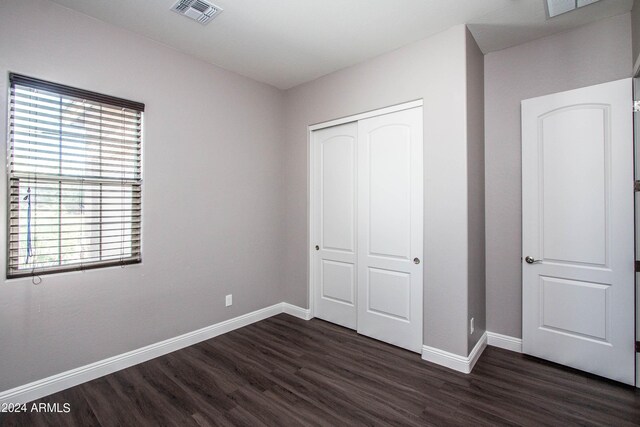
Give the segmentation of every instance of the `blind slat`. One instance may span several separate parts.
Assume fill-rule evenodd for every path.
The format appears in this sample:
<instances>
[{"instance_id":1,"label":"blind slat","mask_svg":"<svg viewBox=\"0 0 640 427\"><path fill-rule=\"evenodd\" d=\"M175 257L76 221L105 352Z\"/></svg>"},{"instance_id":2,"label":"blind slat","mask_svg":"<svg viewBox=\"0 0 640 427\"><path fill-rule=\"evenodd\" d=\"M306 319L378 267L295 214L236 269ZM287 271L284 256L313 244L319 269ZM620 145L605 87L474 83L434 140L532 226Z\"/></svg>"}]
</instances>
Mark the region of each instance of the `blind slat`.
<instances>
[{"instance_id":1,"label":"blind slat","mask_svg":"<svg viewBox=\"0 0 640 427\"><path fill-rule=\"evenodd\" d=\"M139 115L133 116L118 114L111 115L102 110L94 110L84 105L71 105L66 108L60 109L60 104L50 103L41 103L35 102L31 99L26 99L18 97L14 97L15 102L20 103L20 107L15 107L9 110L12 113L22 113L48 116L54 118L59 118L71 120L75 120L81 118L85 121L101 126L108 126L113 125L117 127L123 126L134 129L140 128L141 124Z\"/></svg>"},{"instance_id":2,"label":"blind slat","mask_svg":"<svg viewBox=\"0 0 640 427\"><path fill-rule=\"evenodd\" d=\"M83 99L70 97L64 97L41 91L34 91L24 87L18 86L11 90L11 97L15 98L21 106L32 106L61 107L63 112L69 111L80 110L87 111L93 114L99 114L105 117L115 116L124 118L133 121L139 119L141 111L125 109L116 107L110 107L106 104L98 103Z\"/></svg>"},{"instance_id":3,"label":"blind slat","mask_svg":"<svg viewBox=\"0 0 640 427\"><path fill-rule=\"evenodd\" d=\"M72 127L75 125L82 125L87 128L92 129L96 129L100 134L103 129L105 134L111 130L115 130L121 132L128 132L132 134L138 134L140 131L140 123L129 123L123 119L119 124L113 120L105 121L95 121L92 117L88 117L80 112L72 114L61 112L57 114L47 113L50 109L44 110L31 107L32 108L14 108L10 110L10 119L17 119L29 121L30 123L40 119L44 123L51 123L55 125L59 125Z\"/></svg>"},{"instance_id":4,"label":"blind slat","mask_svg":"<svg viewBox=\"0 0 640 427\"><path fill-rule=\"evenodd\" d=\"M40 120L28 121L18 119L14 119L9 122L17 131L30 134L40 134L44 135L49 134L75 138L90 139L98 141L109 141L113 143L119 143L122 145L128 145L138 144L139 134L114 133L102 132L96 132L92 130L75 128L68 126L59 126L55 124L49 124Z\"/></svg>"},{"instance_id":5,"label":"blind slat","mask_svg":"<svg viewBox=\"0 0 640 427\"><path fill-rule=\"evenodd\" d=\"M32 140L28 141L21 138L14 139L14 148L30 155L42 153L42 155L61 155L71 157L80 157L92 159L99 159L108 160L116 164L120 161L125 162L141 162L141 157L140 150L120 150L104 149L89 147L83 147L78 144L59 143L53 143L46 140L42 141ZM11 153L10 157L14 156Z\"/></svg>"},{"instance_id":6,"label":"blind slat","mask_svg":"<svg viewBox=\"0 0 640 427\"><path fill-rule=\"evenodd\" d=\"M139 235L136 230L133 230L137 232L131 233L107 233L105 230L102 234L103 239L106 238L120 238L123 236L126 238L132 239ZM54 241L60 241L62 242L72 240L77 240L79 237L69 237L60 239L56 238L46 237L43 236L37 240L37 242ZM10 242L23 242L26 246L27 238L20 238L17 234L10 237Z\"/></svg>"},{"instance_id":7,"label":"blind slat","mask_svg":"<svg viewBox=\"0 0 640 427\"><path fill-rule=\"evenodd\" d=\"M50 114L54 112L58 115L62 115L70 117L76 117L80 115L94 121L103 123L124 124L134 126L140 126L141 122L141 117L140 113L131 114L127 113L122 110L112 111L106 109L101 106L97 106L83 103L66 103L63 99L60 103L60 98L47 100L38 99L34 97L24 97L15 94L10 96L14 103L10 107L9 111L16 111L18 108L26 110Z\"/></svg>"},{"instance_id":8,"label":"blind slat","mask_svg":"<svg viewBox=\"0 0 640 427\"><path fill-rule=\"evenodd\" d=\"M40 189L44 191L57 188L62 184L64 189L68 191L76 191L83 190L88 192L99 191L111 193L114 192L122 193L125 187L127 192L141 193L141 190L138 186L125 184L121 186L115 185L114 183L102 184L103 183L87 182L74 184L70 184L69 181L62 181L48 182L50 181L29 182L25 179L18 180L16 179L10 183L9 187L11 194L19 195L19 189L22 188L18 183L22 183L36 189Z\"/></svg>"},{"instance_id":9,"label":"blind slat","mask_svg":"<svg viewBox=\"0 0 640 427\"><path fill-rule=\"evenodd\" d=\"M84 156L73 154L69 154L62 152L55 152L44 150L29 150L28 155L18 155L12 156L16 163L22 160L21 163L32 162L51 162L55 161L61 163L85 164L103 166L113 168L123 167L136 169L140 160L131 161L127 159L114 159L107 157L98 157L99 161L91 160L82 160L82 157L86 158L97 158L94 156ZM117 163L119 160L120 164Z\"/></svg>"},{"instance_id":10,"label":"blind slat","mask_svg":"<svg viewBox=\"0 0 640 427\"><path fill-rule=\"evenodd\" d=\"M56 233L60 230L64 231L84 233L85 232L90 233L96 230L111 231L119 230L122 231L134 230L139 229L141 224L140 217L132 221L110 222L52 222L42 222L37 225L42 229L49 228L55 228L55 231L40 231L31 235L36 236L40 234L49 233L47 234ZM26 232L27 226L25 225L15 225L13 224L9 226L10 233L19 233Z\"/></svg>"},{"instance_id":11,"label":"blind slat","mask_svg":"<svg viewBox=\"0 0 640 427\"><path fill-rule=\"evenodd\" d=\"M76 247L74 246L65 246L63 247L53 246L50 247L42 248L39 249L58 249L64 255L76 254L81 255L79 254L85 255L93 253L102 253L104 256L106 251L107 253L106 255L110 254L114 254L122 252L119 248L108 248L106 249L98 247L97 249L91 249L71 250L68 249ZM137 246L133 247L126 251L127 255L128 254L140 248L138 244ZM21 255L10 256L10 260L18 260L24 256Z\"/></svg>"},{"instance_id":12,"label":"blind slat","mask_svg":"<svg viewBox=\"0 0 640 427\"><path fill-rule=\"evenodd\" d=\"M104 248L100 248L102 247L87 249L83 248L80 250L71 250L72 246L65 247L53 247L45 248L48 250L55 249L63 255L78 255L78 259L85 258L99 257L101 253L103 256L116 255L120 255L121 253L120 249ZM19 264L20 260L25 256L21 254L19 255L11 256L10 259L13 264ZM121 254L124 255L131 256L130 253L135 252L140 248L137 246Z\"/></svg>"},{"instance_id":13,"label":"blind slat","mask_svg":"<svg viewBox=\"0 0 640 427\"><path fill-rule=\"evenodd\" d=\"M99 150L104 150L104 147L116 149L122 151L127 150L131 152L139 152L140 148L138 143L134 144L111 143L107 143L102 140L98 140L84 137L70 138L60 134L38 134L36 135L32 133L17 131L12 128L11 135L12 140L18 135L20 141L27 141L30 143L36 143L42 140L51 140L56 141L61 145L65 144L76 147L79 146L87 146L87 149L95 149L94 146Z\"/></svg>"},{"instance_id":14,"label":"blind slat","mask_svg":"<svg viewBox=\"0 0 640 427\"><path fill-rule=\"evenodd\" d=\"M70 123L63 121L45 120L38 116L33 118L28 116L18 116L12 115L9 119L16 129L25 131L28 130L32 133L66 133L92 137L99 139L106 139L129 141L135 141L139 136L141 130L137 129L115 128L110 129L88 126L84 123L78 122L74 123Z\"/></svg>"},{"instance_id":15,"label":"blind slat","mask_svg":"<svg viewBox=\"0 0 640 427\"><path fill-rule=\"evenodd\" d=\"M16 132L29 135L30 138L49 135L55 136L59 140L61 135L73 139L90 140L102 142L109 141L115 144L130 146L138 143L141 131L132 133L112 131L96 130L86 127L63 125L36 120L27 121L19 118L12 118L11 123Z\"/></svg>"},{"instance_id":16,"label":"blind slat","mask_svg":"<svg viewBox=\"0 0 640 427\"><path fill-rule=\"evenodd\" d=\"M118 172L118 168L124 168L137 170L140 160L119 159L114 159L107 157L98 157L99 161L85 159L95 159L95 156L90 156L74 155L63 153L57 153L52 151L36 150L31 150L28 156L20 155L13 157L13 164L31 164L35 162L55 162L62 163L64 168L64 163L71 163L75 165L83 165L81 164L96 166L107 167ZM82 168L82 170L102 170L101 168L95 169Z\"/></svg>"}]
</instances>

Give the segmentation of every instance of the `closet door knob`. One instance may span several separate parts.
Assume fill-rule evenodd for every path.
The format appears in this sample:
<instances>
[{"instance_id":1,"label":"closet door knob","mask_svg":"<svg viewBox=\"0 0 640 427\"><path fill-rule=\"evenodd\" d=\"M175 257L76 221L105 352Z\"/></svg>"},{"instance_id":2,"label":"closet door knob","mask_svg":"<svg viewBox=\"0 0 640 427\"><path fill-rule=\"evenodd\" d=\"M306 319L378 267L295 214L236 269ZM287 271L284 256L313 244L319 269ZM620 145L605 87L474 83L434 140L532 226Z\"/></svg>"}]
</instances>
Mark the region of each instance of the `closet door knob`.
<instances>
[{"instance_id":1,"label":"closet door knob","mask_svg":"<svg viewBox=\"0 0 640 427\"><path fill-rule=\"evenodd\" d=\"M417 258L414 258L413 262L415 263L413 264L420 264L420 262L421 262L419 258L415 257Z\"/></svg>"},{"instance_id":2,"label":"closet door knob","mask_svg":"<svg viewBox=\"0 0 640 427\"><path fill-rule=\"evenodd\" d=\"M319 246L317 245L315 245L315 250L318 251L319 250Z\"/></svg>"}]
</instances>

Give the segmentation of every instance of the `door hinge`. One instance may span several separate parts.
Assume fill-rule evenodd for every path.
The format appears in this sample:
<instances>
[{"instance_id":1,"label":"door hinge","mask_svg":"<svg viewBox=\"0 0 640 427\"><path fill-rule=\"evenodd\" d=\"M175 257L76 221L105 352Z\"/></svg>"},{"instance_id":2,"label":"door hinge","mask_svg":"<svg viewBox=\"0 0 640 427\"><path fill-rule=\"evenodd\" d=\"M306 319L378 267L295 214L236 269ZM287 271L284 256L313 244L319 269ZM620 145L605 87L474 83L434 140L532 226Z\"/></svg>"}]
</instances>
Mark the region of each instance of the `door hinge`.
<instances>
[{"instance_id":1,"label":"door hinge","mask_svg":"<svg viewBox=\"0 0 640 427\"><path fill-rule=\"evenodd\" d=\"M640 341L636 341L635 344L635 351L638 353L640 353Z\"/></svg>"},{"instance_id":2,"label":"door hinge","mask_svg":"<svg viewBox=\"0 0 640 427\"><path fill-rule=\"evenodd\" d=\"M634 101L633 106L633 112L640 112L640 100L636 101Z\"/></svg>"},{"instance_id":3,"label":"door hinge","mask_svg":"<svg viewBox=\"0 0 640 427\"><path fill-rule=\"evenodd\" d=\"M640 192L640 180L636 180L634 183L634 191L636 192Z\"/></svg>"},{"instance_id":4,"label":"door hinge","mask_svg":"<svg viewBox=\"0 0 640 427\"><path fill-rule=\"evenodd\" d=\"M635 263L635 271L636 273L640 272L640 261L636 260Z\"/></svg>"}]
</instances>

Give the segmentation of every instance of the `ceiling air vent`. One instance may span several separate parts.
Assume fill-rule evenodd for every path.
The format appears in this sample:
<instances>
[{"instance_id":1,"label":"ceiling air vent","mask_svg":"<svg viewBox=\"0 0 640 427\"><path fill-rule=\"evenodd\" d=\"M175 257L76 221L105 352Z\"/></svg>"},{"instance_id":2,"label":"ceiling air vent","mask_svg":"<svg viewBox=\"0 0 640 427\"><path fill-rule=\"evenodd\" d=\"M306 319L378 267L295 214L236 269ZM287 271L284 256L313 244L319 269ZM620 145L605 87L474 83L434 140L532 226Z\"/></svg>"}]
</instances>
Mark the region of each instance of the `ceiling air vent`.
<instances>
[{"instance_id":1,"label":"ceiling air vent","mask_svg":"<svg viewBox=\"0 0 640 427\"><path fill-rule=\"evenodd\" d=\"M601 0L546 0L545 2L548 19L577 9L600 1Z\"/></svg>"},{"instance_id":2,"label":"ceiling air vent","mask_svg":"<svg viewBox=\"0 0 640 427\"><path fill-rule=\"evenodd\" d=\"M196 21L202 24L206 24L221 13L223 9L215 5L203 0L180 0L170 9L173 11Z\"/></svg>"}]
</instances>

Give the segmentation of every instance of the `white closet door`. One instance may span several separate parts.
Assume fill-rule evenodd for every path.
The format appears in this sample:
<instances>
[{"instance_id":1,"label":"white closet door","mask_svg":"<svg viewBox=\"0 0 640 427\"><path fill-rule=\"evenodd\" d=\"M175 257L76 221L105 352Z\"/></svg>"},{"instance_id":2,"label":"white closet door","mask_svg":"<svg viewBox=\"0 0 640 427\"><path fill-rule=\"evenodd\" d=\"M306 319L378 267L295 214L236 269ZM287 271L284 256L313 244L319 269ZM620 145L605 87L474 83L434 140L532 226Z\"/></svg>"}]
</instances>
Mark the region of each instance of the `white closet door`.
<instances>
[{"instance_id":1,"label":"white closet door","mask_svg":"<svg viewBox=\"0 0 640 427\"><path fill-rule=\"evenodd\" d=\"M312 132L312 141L315 165L313 165L315 189L314 233L316 237L313 268L315 293L314 297L315 305L314 313L316 317L353 329L356 329L356 244L356 213L357 123L354 122Z\"/></svg>"},{"instance_id":2,"label":"white closet door","mask_svg":"<svg viewBox=\"0 0 640 427\"><path fill-rule=\"evenodd\" d=\"M422 107L358 121L358 331L357 332L420 353L422 345L423 269L423 150Z\"/></svg>"}]
</instances>

